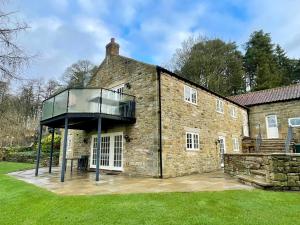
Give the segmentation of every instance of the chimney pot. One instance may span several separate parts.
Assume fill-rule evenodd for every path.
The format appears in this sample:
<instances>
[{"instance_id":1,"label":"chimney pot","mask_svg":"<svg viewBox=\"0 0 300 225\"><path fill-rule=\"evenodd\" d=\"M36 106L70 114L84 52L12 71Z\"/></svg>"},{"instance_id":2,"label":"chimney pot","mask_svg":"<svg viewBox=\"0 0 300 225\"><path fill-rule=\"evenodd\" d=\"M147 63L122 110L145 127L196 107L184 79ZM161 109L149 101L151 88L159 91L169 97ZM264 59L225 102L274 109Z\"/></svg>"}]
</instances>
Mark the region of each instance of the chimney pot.
<instances>
[{"instance_id":1,"label":"chimney pot","mask_svg":"<svg viewBox=\"0 0 300 225\"><path fill-rule=\"evenodd\" d=\"M119 48L120 48L119 44L115 42L115 38L111 38L110 44L109 42L106 46L106 56L119 55Z\"/></svg>"}]
</instances>

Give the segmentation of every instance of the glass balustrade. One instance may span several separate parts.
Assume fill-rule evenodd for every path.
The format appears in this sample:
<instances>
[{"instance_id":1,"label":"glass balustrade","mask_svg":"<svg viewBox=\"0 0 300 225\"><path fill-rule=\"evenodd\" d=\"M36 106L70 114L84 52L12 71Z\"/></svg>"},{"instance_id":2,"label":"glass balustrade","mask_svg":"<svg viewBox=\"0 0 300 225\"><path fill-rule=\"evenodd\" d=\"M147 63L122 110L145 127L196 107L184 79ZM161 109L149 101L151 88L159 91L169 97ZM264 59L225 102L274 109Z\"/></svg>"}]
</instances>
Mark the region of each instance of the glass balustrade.
<instances>
[{"instance_id":1,"label":"glass balustrade","mask_svg":"<svg viewBox=\"0 0 300 225\"><path fill-rule=\"evenodd\" d=\"M99 113L129 118L134 118L135 108L135 97L125 94L116 92L111 90L103 89L69 89L63 92L62 92L43 102L42 121L65 113Z\"/></svg>"}]
</instances>

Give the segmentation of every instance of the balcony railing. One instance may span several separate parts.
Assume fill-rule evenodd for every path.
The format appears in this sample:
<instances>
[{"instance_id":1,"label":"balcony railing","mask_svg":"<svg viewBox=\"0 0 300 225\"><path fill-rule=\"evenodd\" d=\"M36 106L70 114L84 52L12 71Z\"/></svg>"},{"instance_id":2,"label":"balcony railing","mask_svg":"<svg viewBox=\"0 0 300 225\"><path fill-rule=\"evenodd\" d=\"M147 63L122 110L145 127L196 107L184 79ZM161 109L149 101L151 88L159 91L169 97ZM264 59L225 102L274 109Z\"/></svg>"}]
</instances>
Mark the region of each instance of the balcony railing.
<instances>
[{"instance_id":1,"label":"balcony railing","mask_svg":"<svg viewBox=\"0 0 300 225\"><path fill-rule=\"evenodd\" d=\"M83 89L68 89L53 96L43 102L42 119L43 120L49 119L66 113L75 113L79 114L90 113L98 113L117 116L125 118L135 118L135 97L133 96L106 89L95 89L85 88Z\"/></svg>"}]
</instances>

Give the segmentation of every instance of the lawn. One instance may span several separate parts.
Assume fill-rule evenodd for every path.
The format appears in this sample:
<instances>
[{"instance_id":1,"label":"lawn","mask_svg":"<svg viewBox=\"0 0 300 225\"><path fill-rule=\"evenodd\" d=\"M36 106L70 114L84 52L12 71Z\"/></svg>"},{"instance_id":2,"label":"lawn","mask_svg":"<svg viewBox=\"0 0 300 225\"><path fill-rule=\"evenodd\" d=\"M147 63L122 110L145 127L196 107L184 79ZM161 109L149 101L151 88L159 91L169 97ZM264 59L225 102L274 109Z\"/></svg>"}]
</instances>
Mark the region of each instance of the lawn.
<instances>
[{"instance_id":1,"label":"lawn","mask_svg":"<svg viewBox=\"0 0 300 225\"><path fill-rule=\"evenodd\" d=\"M134 224L138 225L147 224L237 224L257 224L261 225L266 224L278 225L291 224L300 224L300 193L267 192L258 190L244 191L207 192L191 193L171 193L149 194L112 195L88 196L60 196L3 174L12 171L19 170L23 168L30 168L34 165L25 164L0 162L0 224L103 224L107 225L112 224Z\"/></svg>"}]
</instances>

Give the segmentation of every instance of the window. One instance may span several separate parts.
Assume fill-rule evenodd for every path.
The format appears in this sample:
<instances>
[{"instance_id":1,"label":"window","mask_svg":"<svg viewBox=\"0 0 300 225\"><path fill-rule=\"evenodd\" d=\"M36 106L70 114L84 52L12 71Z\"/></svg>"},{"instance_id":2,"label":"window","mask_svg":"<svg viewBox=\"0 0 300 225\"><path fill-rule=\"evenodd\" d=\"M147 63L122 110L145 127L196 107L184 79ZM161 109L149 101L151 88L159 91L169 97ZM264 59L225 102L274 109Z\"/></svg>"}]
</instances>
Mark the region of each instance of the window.
<instances>
[{"instance_id":1,"label":"window","mask_svg":"<svg viewBox=\"0 0 300 225\"><path fill-rule=\"evenodd\" d=\"M288 121L289 126L294 127L300 127L300 117L295 117L297 118L289 118Z\"/></svg>"},{"instance_id":2,"label":"window","mask_svg":"<svg viewBox=\"0 0 300 225\"><path fill-rule=\"evenodd\" d=\"M200 134L196 133L187 132L186 135L186 149L189 150L199 150L199 135Z\"/></svg>"},{"instance_id":3,"label":"window","mask_svg":"<svg viewBox=\"0 0 300 225\"><path fill-rule=\"evenodd\" d=\"M112 89L113 90L117 92L118 93L123 93L124 89L124 84L117 86Z\"/></svg>"},{"instance_id":4,"label":"window","mask_svg":"<svg viewBox=\"0 0 300 225\"><path fill-rule=\"evenodd\" d=\"M238 138L232 138L233 150L234 151L239 151L239 143Z\"/></svg>"},{"instance_id":5,"label":"window","mask_svg":"<svg viewBox=\"0 0 300 225\"><path fill-rule=\"evenodd\" d=\"M114 96L114 99L119 100L121 100L123 98L124 84L120 84L122 85L117 86L111 89L116 92L113 93Z\"/></svg>"},{"instance_id":6,"label":"window","mask_svg":"<svg viewBox=\"0 0 300 225\"><path fill-rule=\"evenodd\" d=\"M224 102L222 100L218 99L216 101L216 111L220 113L224 113Z\"/></svg>"},{"instance_id":7,"label":"window","mask_svg":"<svg viewBox=\"0 0 300 225\"><path fill-rule=\"evenodd\" d=\"M230 112L231 117L236 118L237 118L237 111L236 107L232 106Z\"/></svg>"},{"instance_id":8,"label":"window","mask_svg":"<svg viewBox=\"0 0 300 225\"><path fill-rule=\"evenodd\" d=\"M197 104L197 93L196 89L190 88L192 87L184 86L184 100L191 103L196 104Z\"/></svg>"}]
</instances>

